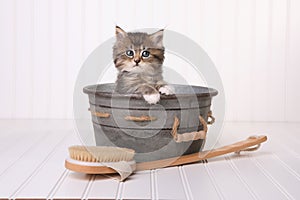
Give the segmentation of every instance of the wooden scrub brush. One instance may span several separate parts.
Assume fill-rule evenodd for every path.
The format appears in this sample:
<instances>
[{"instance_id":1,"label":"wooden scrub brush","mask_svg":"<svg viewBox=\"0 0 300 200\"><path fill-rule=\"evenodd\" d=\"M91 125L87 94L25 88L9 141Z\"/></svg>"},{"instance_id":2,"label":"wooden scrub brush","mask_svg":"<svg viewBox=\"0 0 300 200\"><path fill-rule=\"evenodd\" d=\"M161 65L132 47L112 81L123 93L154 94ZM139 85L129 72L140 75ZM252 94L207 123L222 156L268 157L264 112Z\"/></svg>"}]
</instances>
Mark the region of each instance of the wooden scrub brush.
<instances>
[{"instance_id":1,"label":"wooden scrub brush","mask_svg":"<svg viewBox=\"0 0 300 200\"><path fill-rule=\"evenodd\" d=\"M90 174L110 174L119 173L121 177L121 180L123 180L136 170L140 171L180 165L202 161L205 161L206 159L230 153L234 152L239 153L242 151L253 151L259 148L261 143L265 142L268 138L265 136L252 136L247 139L233 144L214 149L181 156L176 158L172 158L153 161L139 163L135 164L134 157L135 151L131 149L115 147L107 147L95 146L91 147L77 146L73 146L69 148L70 158L66 159L65 163L65 167L70 170Z\"/></svg>"},{"instance_id":2,"label":"wooden scrub brush","mask_svg":"<svg viewBox=\"0 0 300 200\"><path fill-rule=\"evenodd\" d=\"M80 146L76 145L78 146L73 146L69 147L69 158L66 159L65 164L66 168L74 171L89 174L99 174L99 171L101 172L100 174L106 174L119 173L120 177L120 181L126 179L136 168L136 164L133 158L135 153L135 151L131 149L115 147L97 146Z\"/></svg>"}]
</instances>

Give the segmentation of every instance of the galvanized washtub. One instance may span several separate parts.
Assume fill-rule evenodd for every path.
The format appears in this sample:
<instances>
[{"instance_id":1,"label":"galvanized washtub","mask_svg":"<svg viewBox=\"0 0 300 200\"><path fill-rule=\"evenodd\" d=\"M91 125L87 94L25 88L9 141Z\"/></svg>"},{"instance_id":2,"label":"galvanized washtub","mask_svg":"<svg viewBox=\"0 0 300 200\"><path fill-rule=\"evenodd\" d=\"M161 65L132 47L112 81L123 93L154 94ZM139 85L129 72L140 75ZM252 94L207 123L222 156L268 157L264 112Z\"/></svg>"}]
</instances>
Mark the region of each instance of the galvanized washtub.
<instances>
[{"instance_id":1,"label":"galvanized washtub","mask_svg":"<svg viewBox=\"0 0 300 200\"><path fill-rule=\"evenodd\" d=\"M87 86L82 90L89 96L90 108L94 130L96 145L101 146L114 146L130 148L136 151L135 161L142 162L165 159L193 153L201 151L204 145L207 129L207 124L213 123L214 119L211 115L211 109L212 97L217 95L217 90L210 88L197 86L177 85L172 85L175 89L175 95L162 95L158 104L150 105L143 99L142 95L136 94L119 94L114 92L115 84L111 83L107 84L102 84Z\"/></svg>"}]
</instances>

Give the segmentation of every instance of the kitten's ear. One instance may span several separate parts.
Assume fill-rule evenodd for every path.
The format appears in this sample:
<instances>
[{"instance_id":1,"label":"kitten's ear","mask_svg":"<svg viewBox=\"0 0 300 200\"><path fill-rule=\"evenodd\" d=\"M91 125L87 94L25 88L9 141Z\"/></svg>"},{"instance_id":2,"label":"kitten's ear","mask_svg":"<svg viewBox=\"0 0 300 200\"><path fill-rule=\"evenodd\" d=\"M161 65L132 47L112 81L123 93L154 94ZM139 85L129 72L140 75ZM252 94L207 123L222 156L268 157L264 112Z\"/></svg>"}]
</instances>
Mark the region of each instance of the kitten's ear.
<instances>
[{"instance_id":1,"label":"kitten's ear","mask_svg":"<svg viewBox=\"0 0 300 200\"><path fill-rule=\"evenodd\" d=\"M127 33L122 29L118 26L116 26L116 35L117 39L119 39L123 38L127 36Z\"/></svg>"},{"instance_id":2,"label":"kitten's ear","mask_svg":"<svg viewBox=\"0 0 300 200\"><path fill-rule=\"evenodd\" d=\"M164 29L162 29L154 33L150 34L150 37L152 41L156 44L161 47L163 47L163 35Z\"/></svg>"}]
</instances>

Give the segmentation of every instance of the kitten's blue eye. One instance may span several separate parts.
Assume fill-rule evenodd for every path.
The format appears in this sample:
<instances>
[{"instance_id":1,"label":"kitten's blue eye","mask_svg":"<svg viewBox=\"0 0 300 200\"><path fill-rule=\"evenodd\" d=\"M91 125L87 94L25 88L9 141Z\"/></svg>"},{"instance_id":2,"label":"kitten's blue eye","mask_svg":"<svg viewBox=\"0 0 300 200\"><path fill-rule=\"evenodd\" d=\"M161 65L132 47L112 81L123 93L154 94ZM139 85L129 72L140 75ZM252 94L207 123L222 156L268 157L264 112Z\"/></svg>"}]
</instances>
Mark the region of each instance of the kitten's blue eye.
<instances>
[{"instance_id":1,"label":"kitten's blue eye","mask_svg":"<svg viewBox=\"0 0 300 200\"><path fill-rule=\"evenodd\" d=\"M150 52L148 51L143 51L142 54L143 57L149 57L150 56Z\"/></svg>"},{"instance_id":2,"label":"kitten's blue eye","mask_svg":"<svg viewBox=\"0 0 300 200\"><path fill-rule=\"evenodd\" d=\"M128 50L125 52L128 57L133 57L134 56L134 52L132 50Z\"/></svg>"}]
</instances>

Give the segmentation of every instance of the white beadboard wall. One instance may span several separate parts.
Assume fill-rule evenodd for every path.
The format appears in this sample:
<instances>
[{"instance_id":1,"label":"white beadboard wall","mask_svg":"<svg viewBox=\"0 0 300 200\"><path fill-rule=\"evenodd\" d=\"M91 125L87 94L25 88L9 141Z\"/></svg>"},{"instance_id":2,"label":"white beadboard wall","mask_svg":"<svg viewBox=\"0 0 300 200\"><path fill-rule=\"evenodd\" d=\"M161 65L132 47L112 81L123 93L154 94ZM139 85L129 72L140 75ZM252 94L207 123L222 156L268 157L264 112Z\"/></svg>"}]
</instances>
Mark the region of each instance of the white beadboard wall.
<instances>
[{"instance_id":1,"label":"white beadboard wall","mask_svg":"<svg viewBox=\"0 0 300 200\"><path fill-rule=\"evenodd\" d=\"M186 35L198 43L205 49L216 65L222 78L226 94L226 120L231 121L300 121L300 16L300 1L296 0L186 0L179 1L171 0L140 1L136 0L119 1L76 0L0 0L0 89L1 93L0 104L0 118L50 119L55 118L72 118L72 98L73 86L78 72L83 62L92 51L101 43L114 35L114 26L117 24L127 30L143 28L166 28Z\"/></svg>"}]
</instances>

